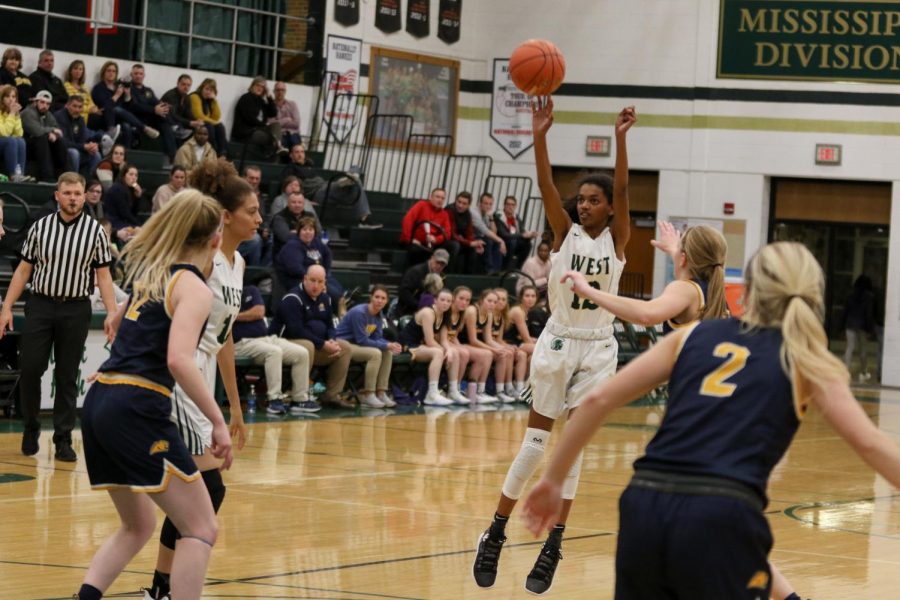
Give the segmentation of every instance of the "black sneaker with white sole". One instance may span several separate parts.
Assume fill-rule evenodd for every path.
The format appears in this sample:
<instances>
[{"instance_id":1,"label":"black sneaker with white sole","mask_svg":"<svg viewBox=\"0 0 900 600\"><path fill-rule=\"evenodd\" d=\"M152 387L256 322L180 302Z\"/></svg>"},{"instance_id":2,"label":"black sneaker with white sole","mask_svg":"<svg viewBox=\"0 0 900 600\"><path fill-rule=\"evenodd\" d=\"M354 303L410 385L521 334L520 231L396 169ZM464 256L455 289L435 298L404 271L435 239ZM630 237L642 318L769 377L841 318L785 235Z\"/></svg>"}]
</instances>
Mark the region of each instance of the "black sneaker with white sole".
<instances>
[{"instance_id":1,"label":"black sneaker with white sole","mask_svg":"<svg viewBox=\"0 0 900 600\"><path fill-rule=\"evenodd\" d=\"M562 558L560 546L549 539L544 544L538 557L531 571L526 578L525 588L528 592L539 595L545 593L551 588L554 576L558 563Z\"/></svg>"},{"instance_id":2,"label":"black sneaker with white sole","mask_svg":"<svg viewBox=\"0 0 900 600\"><path fill-rule=\"evenodd\" d=\"M493 586L495 582L500 554L502 547L506 540L506 537L495 539L490 536L490 528L479 537L475 560L473 566L473 576L477 585L483 588L489 588Z\"/></svg>"}]
</instances>

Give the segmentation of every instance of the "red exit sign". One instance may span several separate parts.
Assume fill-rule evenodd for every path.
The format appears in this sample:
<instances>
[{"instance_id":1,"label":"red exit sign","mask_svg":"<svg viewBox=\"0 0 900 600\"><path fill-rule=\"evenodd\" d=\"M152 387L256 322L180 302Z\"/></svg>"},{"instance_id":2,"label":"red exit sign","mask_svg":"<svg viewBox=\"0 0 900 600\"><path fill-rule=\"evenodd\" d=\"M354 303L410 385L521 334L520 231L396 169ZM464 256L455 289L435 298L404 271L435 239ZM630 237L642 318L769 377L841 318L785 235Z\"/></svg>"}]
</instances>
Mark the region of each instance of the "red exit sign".
<instances>
[{"instance_id":1,"label":"red exit sign","mask_svg":"<svg viewBox=\"0 0 900 600\"><path fill-rule=\"evenodd\" d=\"M593 156L606 157L610 156L610 150L611 138L602 136L587 136L586 141L586 156Z\"/></svg>"},{"instance_id":2,"label":"red exit sign","mask_svg":"<svg viewBox=\"0 0 900 600\"><path fill-rule=\"evenodd\" d=\"M816 144L816 148L815 161L817 165L840 165L842 160L842 149L841 145L833 144Z\"/></svg>"}]
</instances>

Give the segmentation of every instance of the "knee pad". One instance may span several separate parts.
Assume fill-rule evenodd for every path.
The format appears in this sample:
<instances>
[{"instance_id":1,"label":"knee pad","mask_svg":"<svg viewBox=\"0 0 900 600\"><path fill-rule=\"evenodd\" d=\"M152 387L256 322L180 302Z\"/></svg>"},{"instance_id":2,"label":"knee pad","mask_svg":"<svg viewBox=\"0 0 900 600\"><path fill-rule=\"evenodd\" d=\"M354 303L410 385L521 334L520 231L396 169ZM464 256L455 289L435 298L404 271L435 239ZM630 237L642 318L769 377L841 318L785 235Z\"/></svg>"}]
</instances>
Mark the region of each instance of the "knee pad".
<instances>
[{"instance_id":1,"label":"knee pad","mask_svg":"<svg viewBox=\"0 0 900 600\"><path fill-rule=\"evenodd\" d=\"M564 500L573 500L575 496L579 482L583 456L583 449L577 457L567 474L563 484L561 496Z\"/></svg>"},{"instance_id":2,"label":"knee pad","mask_svg":"<svg viewBox=\"0 0 900 600\"><path fill-rule=\"evenodd\" d=\"M527 428L521 448L509 469L501 492L508 498L515 500L519 498L527 482L539 466L544 456L546 444L551 432L533 428Z\"/></svg>"},{"instance_id":3,"label":"knee pad","mask_svg":"<svg viewBox=\"0 0 900 600\"><path fill-rule=\"evenodd\" d=\"M160 535L160 544L167 548L174 551L177 541L181 536L171 520L167 517L164 521Z\"/></svg>"},{"instance_id":4,"label":"knee pad","mask_svg":"<svg viewBox=\"0 0 900 600\"><path fill-rule=\"evenodd\" d=\"M217 469L214 469L202 472L202 477L211 499L214 510L217 513L225 497L226 489L221 476L221 472Z\"/></svg>"}]
</instances>

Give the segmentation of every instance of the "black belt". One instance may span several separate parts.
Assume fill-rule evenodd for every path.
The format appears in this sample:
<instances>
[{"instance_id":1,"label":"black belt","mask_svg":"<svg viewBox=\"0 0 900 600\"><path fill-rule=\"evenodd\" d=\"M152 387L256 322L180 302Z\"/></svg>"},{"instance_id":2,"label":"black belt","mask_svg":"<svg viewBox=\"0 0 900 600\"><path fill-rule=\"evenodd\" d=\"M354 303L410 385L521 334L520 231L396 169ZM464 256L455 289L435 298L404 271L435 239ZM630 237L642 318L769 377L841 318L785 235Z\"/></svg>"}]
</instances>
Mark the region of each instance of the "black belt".
<instances>
[{"instance_id":1,"label":"black belt","mask_svg":"<svg viewBox=\"0 0 900 600\"><path fill-rule=\"evenodd\" d=\"M647 470L637 470L631 480L629 485L642 488L669 493L696 495L708 495L729 497L745 501L760 512L765 508L766 502L760 495L747 485L730 479L712 476L688 475Z\"/></svg>"},{"instance_id":2,"label":"black belt","mask_svg":"<svg viewBox=\"0 0 900 600\"><path fill-rule=\"evenodd\" d=\"M53 303L59 303L57 304L79 302L89 300L89 296L73 297L51 296L39 293L33 292L32 293L33 296Z\"/></svg>"}]
</instances>

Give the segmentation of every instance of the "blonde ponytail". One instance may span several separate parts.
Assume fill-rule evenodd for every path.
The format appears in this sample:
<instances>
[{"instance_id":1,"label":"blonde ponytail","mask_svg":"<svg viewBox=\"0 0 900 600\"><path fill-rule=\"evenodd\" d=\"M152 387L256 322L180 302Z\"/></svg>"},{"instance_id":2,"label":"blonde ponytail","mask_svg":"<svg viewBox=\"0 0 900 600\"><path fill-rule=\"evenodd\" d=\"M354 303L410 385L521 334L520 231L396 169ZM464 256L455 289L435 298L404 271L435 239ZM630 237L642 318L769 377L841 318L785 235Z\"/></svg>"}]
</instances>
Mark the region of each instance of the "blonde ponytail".
<instances>
[{"instance_id":1,"label":"blonde ponytail","mask_svg":"<svg viewBox=\"0 0 900 600\"><path fill-rule=\"evenodd\" d=\"M749 327L781 327L783 339L781 359L786 372L800 375L804 381L818 386L827 381L849 381L849 374L844 364L828 350L827 339L822 323L824 315L824 277L821 267L807 248L796 242L776 242L761 248L749 262L746 275L747 287L743 320Z\"/></svg>"},{"instance_id":2,"label":"blonde ponytail","mask_svg":"<svg viewBox=\"0 0 900 600\"><path fill-rule=\"evenodd\" d=\"M682 238L681 245L686 257L689 270L691 277L707 282L706 305L699 315L699 320L718 319L727 317L727 305L725 296L724 269L727 253L727 243L721 232L714 228L706 225L699 225L687 229Z\"/></svg>"}]
</instances>

